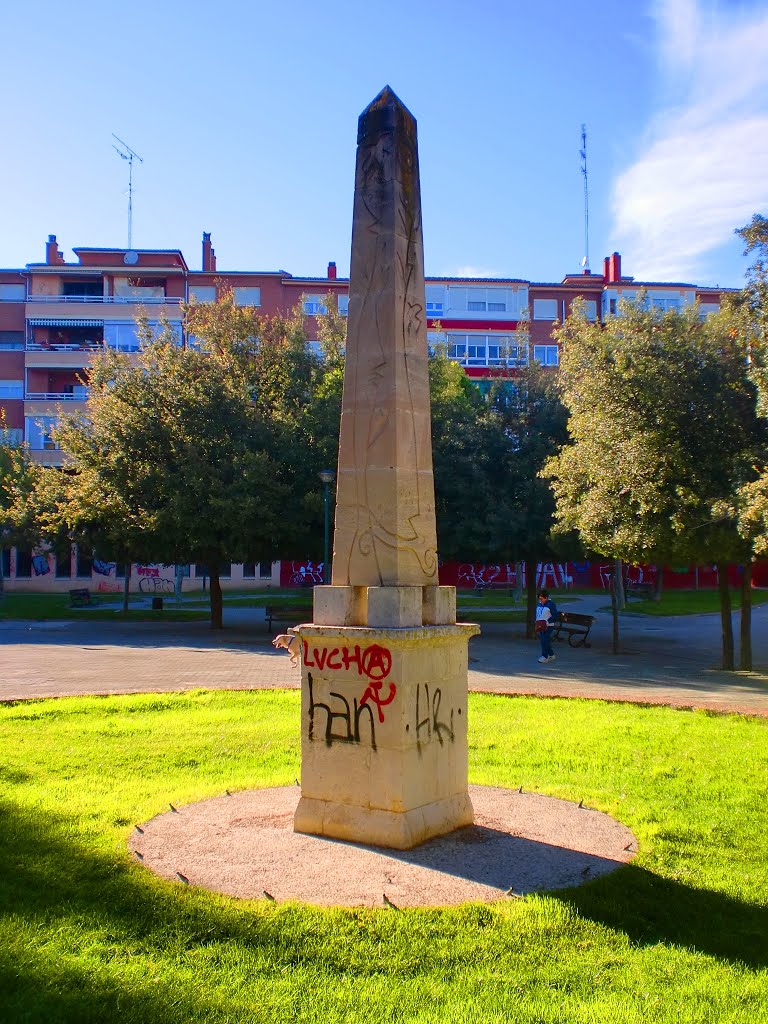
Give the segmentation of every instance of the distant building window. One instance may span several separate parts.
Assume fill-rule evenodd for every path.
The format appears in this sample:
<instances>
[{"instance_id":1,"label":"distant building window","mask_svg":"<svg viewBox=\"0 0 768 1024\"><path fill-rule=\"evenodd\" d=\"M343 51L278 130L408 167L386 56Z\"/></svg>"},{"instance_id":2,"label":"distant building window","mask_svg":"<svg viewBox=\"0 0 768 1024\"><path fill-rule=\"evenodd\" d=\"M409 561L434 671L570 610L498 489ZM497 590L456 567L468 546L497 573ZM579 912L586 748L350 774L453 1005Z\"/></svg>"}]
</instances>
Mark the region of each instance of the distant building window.
<instances>
[{"instance_id":1,"label":"distant building window","mask_svg":"<svg viewBox=\"0 0 768 1024\"><path fill-rule=\"evenodd\" d=\"M218 572L219 578L231 578L231 563L221 563ZM198 578L209 577L210 574L206 565L202 564L196 564L195 569L195 577Z\"/></svg>"},{"instance_id":2,"label":"distant building window","mask_svg":"<svg viewBox=\"0 0 768 1024\"><path fill-rule=\"evenodd\" d=\"M216 301L216 286L211 286L194 285L189 288L189 292L190 300L200 303L211 303ZM260 304L257 301L256 305ZM238 303L241 304L248 304L246 303ZM256 291L260 291L258 288Z\"/></svg>"},{"instance_id":3,"label":"distant building window","mask_svg":"<svg viewBox=\"0 0 768 1024\"><path fill-rule=\"evenodd\" d=\"M106 346L121 351L137 351L140 346L140 339L137 326L134 322L116 321L105 321L103 338ZM156 337L163 329L163 325L158 321L149 321L148 326ZM170 326L176 337L176 343L180 344L180 325L173 322Z\"/></svg>"},{"instance_id":4,"label":"distant building window","mask_svg":"<svg viewBox=\"0 0 768 1024\"><path fill-rule=\"evenodd\" d=\"M553 320L557 319L558 313L558 303L557 299L533 299L533 316L534 320Z\"/></svg>"},{"instance_id":5,"label":"distant building window","mask_svg":"<svg viewBox=\"0 0 768 1024\"><path fill-rule=\"evenodd\" d=\"M559 351L557 345L534 345L534 359L541 364L547 366L557 366L559 362Z\"/></svg>"},{"instance_id":6,"label":"distant building window","mask_svg":"<svg viewBox=\"0 0 768 1024\"><path fill-rule=\"evenodd\" d=\"M8 380L0 379L0 398L11 399L23 399L24 393L24 385L23 380Z\"/></svg>"},{"instance_id":7,"label":"distant building window","mask_svg":"<svg viewBox=\"0 0 768 1024\"><path fill-rule=\"evenodd\" d=\"M487 308L489 312L502 312L506 311L506 302L488 301Z\"/></svg>"},{"instance_id":8,"label":"distant building window","mask_svg":"<svg viewBox=\"0 0 768 1024\"><path fill-rule=\"evenodd\" d=\"M704 320L709 316L719 312L720 307L718 303L699 303L699 313L700 319Z\"/></svg>"},{"instance_id":9,"label":"distant building window","mask_svg":"<svg viewBox=\"0 0 768 1024\"><path fill-rule=\"evenodd\" d=\"M272 578L272 563L269 561L263 561L259 563L259 578L263 580Z\"/></svg>"},{"instance_id":10,"label":"distant building window","mask_svg":"<svg viewBox=\"0 0 768 1024\"><path fill-rule=\"evenodd\" d=\"M349 296L340 294L338 297L338 311L340 315L344 316L348 315L349 300Z\"/></svg>"},{"instance_id":11,"label":"distant building window","mask_svg":"<svg viewBox=\"0 0 768 1024\"><path fill-rule=\"evenodd\" d=\"M260 306L260 287L235 287L233 290L235 304L239 306Z\"/></svg>"},{"instance_id":12,"label":"distant building window","mask_svg":"<svg viewBox=\"0 0 768 1024\"><path fill-rule=\"evenodd\" d=\"M438 318L442 316L444 311L444 302L432 302L426 301L426 313L428 318Z\"/></svg>"},{"instance_id":13,"label":"distant building window","mask_svg":"<svg viewBox=\"0 0 768 1024\"><path fill-rule=\"evenodd\" d=\"M518 345L514 335L459 335L450 333L447 338L447 354L449 358L467 366L521 366L526 364L525 348Z\"/></svg>"},{"instance_id":14,"label":"distant building window","mask_svg":"<svg viewBox=\"0 0 768 1024\"><path fill-rule=\"evenodd\" d=\"M71 578L72 571L71 560L71 551L69 551L65 554L57 554L55 562L55 572L56 578Z\"/></svg>"},{"instance_id":15,"label":"distant building window","mask_svg":"<svg viewBox=\"0 0 768 1024\"><path fill-rule=\"evenodd\" d=\"M20 284L0 284L0 301L15 302L25 302L26 290L24 283Z\"/></svg>"},{"instance_id":16,"label":"distant building window","mask_svg":"<svg viewBox=\"0 0 768 1024\"><path fill-rule=\"evenodd\" d=\"M76 576L79 578L90 578L92 575L93 565L93 561L91 557L86 555L77 548L76 555Z\"/></svg>"},{"instance_id":17,"label":"distant building window","mask_svg":"<svg viewBox=\"0 0 768 1024\"><path fill-rule=\"evenodd\" d=\"M10 428L0 426L0 444L10 447L16 447L22 444L24 439L24 431L20 428Z\"/></svg>"},{"instance_id":18,"label":"distant building window","mask_svg":"<svg viewBox=\"0 0 768 1024\"><path fill-rule=\"evenodd\" d=\"M41 416L39 417L25 417L25 439L31 450L56 450L58 446L52 436L51 432L57 421L57 416Z\"/></svg>"},{"instance_id":19,"label":"distant building window","mask_svg":"<svg viewBox=\"0 0 768 1024\"><path fill-rule=\"evenodd\" d=\"M30 551L17 550L16 555L16 578L30 578L32 574L32 555Z\"/></svg>"},{"instance_id":20,"label":"distant building window","mask_svg":"<svg viewBox=\"0 0 768 1024\"><path fill-rule=\"evenodd\" d=\"M242 570L242 575L244 579L250 579L255 578L256 572L256 562L252 563L243 563Z\"/></svg>"},{"instance_id":21,"label":"distant building window","mask_svg":"<svg viewBox=\"0 0 768 1024\"><path fill-rule=\"evenodd\" d=\"M479 300L473 300L469 299L467 305L468 311L480 312L481 311L486 311L486 302Z\"/></svg>"},{"instance_id":22,"label":"distant building window","mask_svg":"<svg viewBox=\"0 0 768 1024\"><path fill-rule=\"evenodd\" d=\"M302 308L305 315L327 315L327 308L323 300L324 297L319 295L306 295L304 299Z\"/></svg>"},{"instance_id":23,"label":"distant building window","mask_svg":"<svg viewBox=\"0 0 768 1024\"><path fill-rule=\"evenodd\" d=\"M0 350L24 350L24 333L20 331L0 330Z\"/></svg>"},{"instance_id":24,"label":"distant building window","mask_svg":"<svg viewBox=\"0 0 768 1024\"><path fill-rule=\"evenodd\" d=\"M587 320L593 322L597 321L597 304L595 300L584 300L584 309Z\"/></svg>"},{"instance_id":25,"label":"distant building window","mask_svg":"<svg viewBox=\"0 0 768 1024\"><path fill-rule=\"evenodd\" d=\"M616 315L617 311L617 298L610 298L609 303L609 313L612 315Z\"/></svg>"}]
</instances>

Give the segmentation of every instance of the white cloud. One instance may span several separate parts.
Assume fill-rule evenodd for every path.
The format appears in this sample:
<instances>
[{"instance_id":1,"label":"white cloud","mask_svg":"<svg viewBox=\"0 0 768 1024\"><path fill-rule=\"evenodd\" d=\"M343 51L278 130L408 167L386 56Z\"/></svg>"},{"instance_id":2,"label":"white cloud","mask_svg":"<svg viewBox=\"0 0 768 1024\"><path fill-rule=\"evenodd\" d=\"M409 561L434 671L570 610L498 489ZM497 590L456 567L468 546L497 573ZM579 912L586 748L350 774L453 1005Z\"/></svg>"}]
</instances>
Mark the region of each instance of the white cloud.
<instances>
[{"instance_id":1,"label":"white cloud","mask_svg":"<svg viewBox=\"0 0 768 1024\"><path fill-rule=\"evenodd\" d=\"M491 279L505 276L497 270L479 266L471 265L463 265L447 273L446 276L485 279Z\"/></svg>"},{"instance_id":2,"label":"white cloud","mask_svg":"<svg viewBox=\"0 0 768 1024\"><path fill-rule=\"evenodd\" d=\"M662 0L655 6L659 32L659 58L668 91L668 102L648 128L641 156L614 181L612 198L615 238L637 278L695 280L706 255L733 237L733 229L747 222L753 213L768 208L768 16L763 5L759 11L697 0Z\"/></svg>"}]
</instances>

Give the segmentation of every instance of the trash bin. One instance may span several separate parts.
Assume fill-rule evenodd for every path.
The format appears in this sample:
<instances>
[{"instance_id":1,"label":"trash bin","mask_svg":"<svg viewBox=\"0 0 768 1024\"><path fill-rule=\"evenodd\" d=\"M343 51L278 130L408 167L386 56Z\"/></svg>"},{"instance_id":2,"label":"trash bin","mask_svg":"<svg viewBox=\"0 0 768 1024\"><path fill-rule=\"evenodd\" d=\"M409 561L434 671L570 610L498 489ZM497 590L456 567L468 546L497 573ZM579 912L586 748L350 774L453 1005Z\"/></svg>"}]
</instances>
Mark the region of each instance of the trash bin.
<instances>
[{"instance_id":1,"label":"trash bin","mask_svg":"<svg viewBox=\"0 0 768 1024\"><path fill-rule=\"evenodd\" d=\"M152 610L163 610L163 597L152 597Z\"/></svg>"}]
</instances>

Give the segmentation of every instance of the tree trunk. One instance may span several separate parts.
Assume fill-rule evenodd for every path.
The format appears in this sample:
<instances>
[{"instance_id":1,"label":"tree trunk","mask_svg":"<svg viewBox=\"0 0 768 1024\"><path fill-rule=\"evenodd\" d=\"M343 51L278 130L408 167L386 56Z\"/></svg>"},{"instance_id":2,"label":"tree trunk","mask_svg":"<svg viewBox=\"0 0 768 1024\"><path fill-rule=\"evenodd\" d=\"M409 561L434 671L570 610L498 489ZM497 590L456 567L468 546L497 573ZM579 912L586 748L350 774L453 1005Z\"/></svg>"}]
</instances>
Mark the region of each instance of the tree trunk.
<instances>
[{"instance_id":1,"label":"tree trunk","mask_svg":"<svg viewBox=\"0 0 768 1024\"><path fill-rule=\"evenodd\" d=\"M522 604L523 596L523 568L524 564L521 560L515 563L515 587L514 600L516 604Z\"/></svg>"},{"instance_id":2,"label":"tree trunk","mask_svg":"<svg viewBox=\"0 0 768 1024\"><path fill-rule=\"evenodd\" d=\"M526 584L527 600L526 623L526 636L529 640L535 636L535 619L537 602L536 569L537 562L528 558L526 560Z\"/></svg>"},{"instance_id":3,"label":"tree trunk","mask_svg":"<svg viewBox=\"0 0 768 1024\"><path fill-rule=\"evenodd\" d=\"M219 575L211 573L209 576L210 589L211 629L223 629L223 624L222 593Z\"/></svg>"},{"instance_id":4,"label":"tree trunk","mask_svg":"<svg viewBox=\"0 0 768 1024\"><path fill-rule=\"evenodd\" d=\"M129 607L129 596L131 572L131 564L129 561L125 566L125 572L123 590L123 612L127 612Z\"/></svg>"},{"instance_id":5,"label":"tree trunk","mask_svg":"<svg viewBox=\"0 0 768 1024\"><path fill-rule=\"evenodd\" d=\"M751 629L752 607L752 562L747 560L743 568L741 594L740 634L740 671L752 671L752 652Z\"/></svg>"},{"instance_id":6,"label":"tree trunk","mask_svg":"<svg viewBox=\"0 0 768 1024\"><path fill-rule=\"evenodd\" d=\"M663 566L657 566L656 578L654 584L653 600L657 602L661 600L663 592Z\"/></svg>"},{"instance_id":7,"label":"tree trunk","mask_svg":"<svg viewBox=\"0 0 768 1024\"><path fill-rule=\"evenodd\" d=\"M614 563L614 589L617 606L619 610L625 610L626 606L626 601L624 583L624 567L621 559L616 559Z\"/></svg>"},{"instance_id":8,"label":"tree trunk","mask_svg":"<svg viewBox=\"0 0 768 1024\"><path fill-rule=\"evenodd\" d=\"M617 579L621 577L615 571L610 582L611 603L612 613L612 654L619 654L619 608L617 592Z\"/></svg>"},{"instance_id":9,"label":"tree trunk","mask_svg":"<svg viewBox=\"0 0 768 1024\"><path fill-rule=\"evenodd\" d=\"M720 600L722 645L721 668L727 671L734 671L734 645L731 601L728 583L728 566L717 563L718 585Z\"/></svg>"}]
</instances>

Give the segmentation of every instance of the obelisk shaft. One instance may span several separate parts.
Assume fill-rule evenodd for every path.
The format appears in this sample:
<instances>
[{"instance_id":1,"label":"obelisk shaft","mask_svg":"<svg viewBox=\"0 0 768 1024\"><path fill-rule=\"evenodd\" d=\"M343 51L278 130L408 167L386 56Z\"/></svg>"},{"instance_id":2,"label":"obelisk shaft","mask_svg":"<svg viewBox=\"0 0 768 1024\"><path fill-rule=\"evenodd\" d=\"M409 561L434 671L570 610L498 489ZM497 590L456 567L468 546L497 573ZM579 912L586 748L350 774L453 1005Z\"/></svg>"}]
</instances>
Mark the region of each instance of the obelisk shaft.
<instances>
[{"instance_id":1,"label":"obelisk shaft","mask_svg":"<svg viewBox=\"0 0 768 1024\"><path fill-rule=\"evenodd\" d=\"M347 346L341 421L332 583L336 586L424 586L437 584L437 562L420 193L415 119L387 86L360 116L358 129Z\"/></svg>"}]
</instances>

